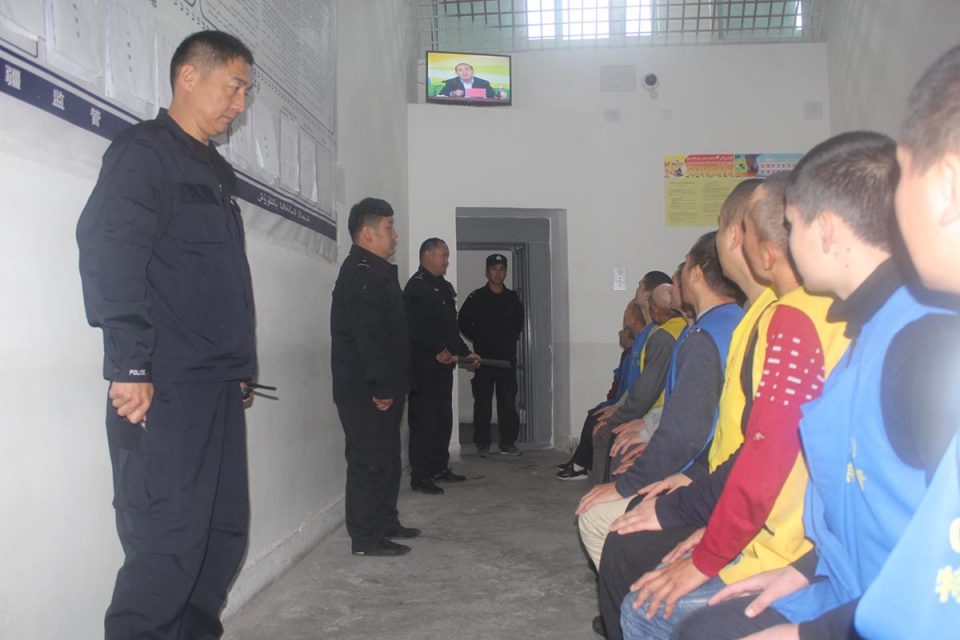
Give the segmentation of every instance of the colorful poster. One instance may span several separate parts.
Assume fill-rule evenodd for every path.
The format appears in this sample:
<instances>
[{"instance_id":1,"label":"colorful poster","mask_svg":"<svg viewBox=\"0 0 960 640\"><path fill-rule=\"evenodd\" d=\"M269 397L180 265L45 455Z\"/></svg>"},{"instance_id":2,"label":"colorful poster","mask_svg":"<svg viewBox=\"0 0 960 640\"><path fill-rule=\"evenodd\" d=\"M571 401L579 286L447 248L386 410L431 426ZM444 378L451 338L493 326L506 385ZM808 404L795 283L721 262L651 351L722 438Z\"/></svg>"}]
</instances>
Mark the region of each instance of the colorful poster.
<instances>
[{"instance_id":1,"label":"colorful poster","mask_svg":"<svg viewBox=\"0 0 960 640\"><path fill-rule=\"evenodd\" d=\"M747 178L765 177L777 172L791 170L800 159L803 154L673 154L664 156L665 225L672 227L715 227L721 205L736 185Z\"/></svg>"}]
</instances>

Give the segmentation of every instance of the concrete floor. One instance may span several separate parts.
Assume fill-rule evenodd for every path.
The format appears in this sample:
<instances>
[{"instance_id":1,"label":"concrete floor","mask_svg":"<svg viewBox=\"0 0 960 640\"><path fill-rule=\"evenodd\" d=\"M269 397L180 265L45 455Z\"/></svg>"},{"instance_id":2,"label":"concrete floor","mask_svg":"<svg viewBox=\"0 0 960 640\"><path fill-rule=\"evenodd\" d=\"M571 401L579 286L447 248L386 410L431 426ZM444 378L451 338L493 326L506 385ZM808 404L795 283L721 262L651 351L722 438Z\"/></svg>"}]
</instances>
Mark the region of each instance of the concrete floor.
<instances>
[{"instance_id":1,"label":"concrete floor","mask_svg":"<svg viewBox=\"0 0 960 640\"><path fill-rule=\"evenodd\" d=\"M346 532L342 525L295 567L226 622L225 640L385 639L390 640L487 640L522 638L596 640L590 625L596 610L595 580L579 547L573 512L578 500L588 486L586 482L562 482L555 479L556 464L565 461L569 454L541 450L514 457L496 455L486 460L468 455L453 468L469 478L465 483L443 485L448 491L442 497L411 493L406 474L399 494L402 524L423 528L423 537L410 541L413 551L402 558L352 557Z\"/></svg>"}]
</instances>

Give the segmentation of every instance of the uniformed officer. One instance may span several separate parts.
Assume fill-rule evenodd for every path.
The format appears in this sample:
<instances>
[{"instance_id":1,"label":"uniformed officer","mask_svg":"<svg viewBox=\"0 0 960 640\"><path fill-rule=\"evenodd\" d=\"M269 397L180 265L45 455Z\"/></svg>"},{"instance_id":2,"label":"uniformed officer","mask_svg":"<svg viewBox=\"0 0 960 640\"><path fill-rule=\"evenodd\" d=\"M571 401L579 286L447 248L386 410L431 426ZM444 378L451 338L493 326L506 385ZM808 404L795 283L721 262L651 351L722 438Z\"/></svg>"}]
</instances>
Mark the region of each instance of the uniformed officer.
<instances>
[{"instance_id":1,"label":"uniformed officer","mask_svg":"<svg viewBox=\"0 0 960 640\"><path fill-rule=\"evenodd\" d=\"M500 453L506 455L522 455L515 443L519 433L519 417L516 407L517 381L515 369L517 342L524 326L524 309L517 294L504 285L507 273L507 260L504 255L497 253L486 257L487 284L471 293L464 302L459 315L459 326L462 333L472 341L474 350L484 358L507 360L512 366L508 369L482 367L477 369L471 384L474 397L474 440L480 458L488 455L491 443L492 400L495 391L497 402Z\"/></svg>"},{"instance_id":2,"label":"uniformed officer","mask_svg":"<svg viewBox=\"0 0 960 640\"><path fill-rule=\"evenodd\" d=\"M453 287L444 277L449 261L449 247L440 238L429 238L419 247L420 266L403 290L412 347L411 362L412 386L409 411L410 438L409 450L412 490L428 494L441 494L445 491L434 482L458 482L467 479L449 469L449 444L452 432L452 374L459 355L469 357L476 368L481 360L461 339L457 326L456 293Z\"/></svg>"},{"instance_id":3,"label":"uniformed officer","mask_svg":"<svg viewBox=\"0 0 960 640\"><path fill-rule=\"evenodd\" d=\"M384 199L366 198L352 207L347 222L353 245L341 268L333 293L331 312L333 395L346 437L347 478L345 499L346 523L354 555L375 556L400 555L407 553L411 547L394 542L390 538L413 538L420 535L419 529L403 527L399 522L397 504L401 471L400 423L409 386L409 342L406 319L396 266L386 261L394 252L398 235L394 228L393 209Z\"/></svg>"},{"instance_id":4,"label":"uniformed officer","mask_svg":"<svg viewBox=\"0 0 960 640\"><path fill-rule=\"evenodd\" d=\"M207 31L192 34L179 45L171 62L172 103L156 117L123 131L105 152L100 177L79 219L77 235L85 308L90 324L104 331L104 377L110 381L106 424L113 475L117 530L125 556L106 616L105 636L109 640L221 637L220 612L246 549L249 517L246 448L242 385L256 372L253 295L239 208L232 196L236 176L209 140L226 132L243 109L251 83L252 54L242 42L227 33Z\"/></svg>"}]
</instances>

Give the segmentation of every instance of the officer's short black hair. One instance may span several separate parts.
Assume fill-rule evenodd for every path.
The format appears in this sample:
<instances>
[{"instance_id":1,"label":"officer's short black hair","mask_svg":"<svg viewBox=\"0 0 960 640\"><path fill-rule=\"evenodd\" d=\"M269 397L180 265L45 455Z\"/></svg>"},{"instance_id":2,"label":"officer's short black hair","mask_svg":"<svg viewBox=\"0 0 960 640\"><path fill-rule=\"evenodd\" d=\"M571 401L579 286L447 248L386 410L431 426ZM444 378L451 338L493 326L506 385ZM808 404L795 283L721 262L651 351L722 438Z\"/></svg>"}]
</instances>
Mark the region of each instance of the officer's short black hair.
<instances>
[{"instance_id":1,"label":"officer's short black hair","mask_svg":"<svg viewBox=\"0 0 960 640\"><path fill-rule=\"evenodd\" d=\"M716 295L734 298L741 302L746 299L739 287L723 274L718 255L716 241L717 231L711 231L700 237L693 246L688 253L688 260L691 267L699 266L703 273L706 284Z\"/></svg>"},{"instance_id":2,"label":"officer's short black hair","mask_svg":"<svg viewBox=\"0 0 960 640\"><path fill-rule=\"evenodd\" d=\"M375 227L379 225L382 218L389 217L393 217L394 212L391 206L387 201L380 199L371 197L367 197L352 206L348 218L348 231L352 239L356 240L357 235L363 226L370 226Z\"/></svg>"},{"instance_id":3,"label":"officer's short black hair","mask_svg":"<svg viewBox=\"0 0 960 640\"><path fill-rule=\"evenodd\" d=\"M860 240L872 246L889 250L895 227L895 193L899 178L899 168L896 157L896 143L884 134L866 131L856 131L837 135L817 145L806 154L790 173L785 194L786 206L795 208L803 222L809 226L825 209L838 215Z\"/></svg>"},{"instance_id":4,"label":"officer's short black hair","mask_svg":"<svg viewBox=\"0 0 960 640\"><path fill-rule=\"evenodd\" d=\"M935 162L949 152L960 152L960 46L956 46L940 57L923 75L914 87L909 97L906 116L900 132L900 143L911 152L911 168L918 172L924 172Z\"/></svg>"},{"instance_id":5,"label":"officer's short black hair","mask_svg":"<svg viewBox=\"0 0 960 640\"><path fill-rule=\"evenodd\" d=\"M446 244L445 241L440 238L435 237L431 237L423 241L420 247L419 252L419 257L422 258L427 252L431 250L436 249L442 244Z\"/></svg>"},{"instance_id":6,"label":"officer's short black hair","mask_svg":"<svg viewBox=\"0 0 960 640\"><path fill-rule=\"evenodd\" d=\"M658 286L661 284L672 284L672 277L662 271L654 270L646 273L641 279L645 290L651 292Z\"/></svg>"},{"instance_id":7,"label":"officer's short black hair","mask_svg":"<svg viewBox=\"0 0 960 640\"><path fill-rule=\"evenodd\" d=\"M219 67L241 57L251 68L255 62L252 52L241 40L230 34L221 31L207 30L194 33L183 40L177 48L171 60L170 67L170 77L171 87L175 87L176 76L184 64L192 64L199 68L210 69Z\"/></svg>"}]
</instances>

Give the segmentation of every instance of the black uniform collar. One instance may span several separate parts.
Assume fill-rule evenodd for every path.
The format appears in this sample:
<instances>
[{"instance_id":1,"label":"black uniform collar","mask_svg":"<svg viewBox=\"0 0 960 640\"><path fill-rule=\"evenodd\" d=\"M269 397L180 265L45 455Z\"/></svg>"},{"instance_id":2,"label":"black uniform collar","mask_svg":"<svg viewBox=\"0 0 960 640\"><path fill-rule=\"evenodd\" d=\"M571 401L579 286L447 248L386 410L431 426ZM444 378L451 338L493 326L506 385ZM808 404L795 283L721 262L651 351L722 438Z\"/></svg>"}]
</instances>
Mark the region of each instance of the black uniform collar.
<instances>
[{"instance_id":1,"label":"black uniform collar","mask_svg":"<svg viewBox=\"0 0 960 640\"><path fill-rule=\"evenodd\" d=\"M490 286L489 282L481 288L484 289L491 295L500 295L508 292L511 290L503 284L502 291L498 292L494 291Z\"/></svg>"},{"instance_id":2,"label":"black uniform collar","mask_svg":"<svg viewBox=\"0 0 960 640\"><path fill-rule=\"evenodd\" d=\"M856 338L860 333L864 325L874 316L893 294L904 282L894 260L890 258L880 264L870 276L845 300L836 300L830 307L827 318L830 322L846 321L845 335L849 338Z\"/></svg>"},{"instance_id":3,"label":"black uniform collar","mask_svg":"<svg viewBox=\"0 0 960 640\"><path fill-rule=\"evenodd\" d=\"M422 275L424 279L438 283L443 283L447 282L442 275L438 276L431 273L431 272L421 265L418 269L418 273Z\"/></svg>"},{"instance_id":4,"label":"black uniform collar","mask_svg":"<svg viewBox=\"0 0 960 640\"><path fill-rule=\"evenodd\" d=\"M353 244L350 250L350 255L353 255L360 259L364 259L372 266L387 268L392 268L394 265L385 259L360 246Z\"/></svg>"},{"instance_id":5,"label":"black uniform collar","mask_svg":"<svg viewBox=\"0 0 960 640\"><path fill-rule=\"evenodd\" d=\"M168 110L160 107L157 120L160 124L169 130L185 147L190 154L200 161L217 166L229 166L216 149L216 147L212 141L204 144L184 131L180 125L169 115Z\"/></svg>"}]
</instances>

